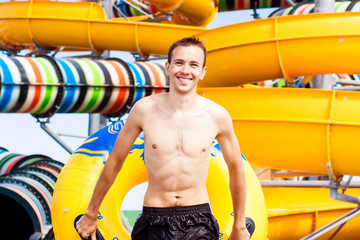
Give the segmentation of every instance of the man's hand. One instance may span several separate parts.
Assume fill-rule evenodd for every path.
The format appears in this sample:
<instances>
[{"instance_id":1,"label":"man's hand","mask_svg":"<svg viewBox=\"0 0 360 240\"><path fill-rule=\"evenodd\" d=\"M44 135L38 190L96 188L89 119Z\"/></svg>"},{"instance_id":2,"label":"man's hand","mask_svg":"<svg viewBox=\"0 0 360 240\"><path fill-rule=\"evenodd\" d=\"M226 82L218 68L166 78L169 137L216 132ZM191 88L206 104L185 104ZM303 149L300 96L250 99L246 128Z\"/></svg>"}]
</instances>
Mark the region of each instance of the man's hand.
<instances>
[{"instance_id":1,"label":"man's hand","mask_svg":"<svg viewBox=\"0 0 360 240\"><path fill-rule=\"evenodd\" d=\"M89 215L84 214L77 222L76 225L76 229L79 234L82 238L87 239L91 236L91 240L96 240L97 221L97 216L93 217L87 216Z\"/></svg>"},{"instance_id":2,"label":"man's hand","mask_svg":"<svg viewBox=\"0 0 360 240\"><path fill-rule=\"evenodd\" d=\"M250 239L250 235L246 227L236 227L234 226L231 234L229 240L248 240Z\"/></svg>"}]
</instances>

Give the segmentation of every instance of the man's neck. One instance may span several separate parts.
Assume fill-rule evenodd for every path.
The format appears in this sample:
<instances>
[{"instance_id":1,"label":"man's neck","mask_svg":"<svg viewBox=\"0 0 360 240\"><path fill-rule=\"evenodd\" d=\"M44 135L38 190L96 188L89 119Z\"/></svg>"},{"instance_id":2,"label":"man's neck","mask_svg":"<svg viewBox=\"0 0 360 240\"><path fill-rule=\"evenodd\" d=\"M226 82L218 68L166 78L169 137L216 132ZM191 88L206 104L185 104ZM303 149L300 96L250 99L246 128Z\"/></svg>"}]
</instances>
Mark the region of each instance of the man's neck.
<instances>
[{"instance_id":1,"label":"man's neck","mask_svg":"<svg viewBox=\"0 0 360 240\"><path fill-rule=\"evenodd\" d=\"M168 97L169 103L168 101L169 106L177 112L185 112L189 111L194 108L194 105L196 105L198 94L197 96L196 92L191 92L184 94L180 94L176 92L169 92Z\"/></svg>"}]
</instances>

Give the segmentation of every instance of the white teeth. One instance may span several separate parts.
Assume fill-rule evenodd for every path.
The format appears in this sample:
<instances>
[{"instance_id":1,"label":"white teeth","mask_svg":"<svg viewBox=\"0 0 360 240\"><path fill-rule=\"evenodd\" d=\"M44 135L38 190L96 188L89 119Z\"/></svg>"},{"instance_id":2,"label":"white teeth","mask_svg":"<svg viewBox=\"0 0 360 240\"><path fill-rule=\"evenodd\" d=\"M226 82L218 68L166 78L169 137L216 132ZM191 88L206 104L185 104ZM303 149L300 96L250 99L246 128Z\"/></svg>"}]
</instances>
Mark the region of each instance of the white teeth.
<instances>
[{"instance_id":1,"label":"white teeth","mask_svg":"<svg viewBox=\"0 0 360 240\"><path fill-rule=\"evenodd\" d=\"M179 80L184 81L190 81L190 79L186 78L182 78L178 77Z\"/></svg>"}]
</instances>

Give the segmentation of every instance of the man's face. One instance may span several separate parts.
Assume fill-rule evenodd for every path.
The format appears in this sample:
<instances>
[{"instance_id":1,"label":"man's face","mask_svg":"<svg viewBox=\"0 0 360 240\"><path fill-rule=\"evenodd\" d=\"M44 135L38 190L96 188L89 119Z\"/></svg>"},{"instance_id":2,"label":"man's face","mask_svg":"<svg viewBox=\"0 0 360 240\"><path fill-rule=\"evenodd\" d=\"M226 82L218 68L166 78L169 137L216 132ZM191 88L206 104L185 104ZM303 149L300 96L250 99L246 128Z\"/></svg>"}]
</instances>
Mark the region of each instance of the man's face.
<instances>
[{"instance_id":1,"label":"man's face","mask_svg":"<svg viewBox=\"0 0 360 240\"><path fill-rule=\"evenodd\" d=\"M172 55L172 59L170 63L166 62L165 66L165 70L166 74L170 77L170 88L183 93L187 92L196 88L198 81L204 77L206 71L206 67L203 67L204 59L204 54L201 48L194 46L177 46L173 51Z\"/></svg>"}]
</instances>

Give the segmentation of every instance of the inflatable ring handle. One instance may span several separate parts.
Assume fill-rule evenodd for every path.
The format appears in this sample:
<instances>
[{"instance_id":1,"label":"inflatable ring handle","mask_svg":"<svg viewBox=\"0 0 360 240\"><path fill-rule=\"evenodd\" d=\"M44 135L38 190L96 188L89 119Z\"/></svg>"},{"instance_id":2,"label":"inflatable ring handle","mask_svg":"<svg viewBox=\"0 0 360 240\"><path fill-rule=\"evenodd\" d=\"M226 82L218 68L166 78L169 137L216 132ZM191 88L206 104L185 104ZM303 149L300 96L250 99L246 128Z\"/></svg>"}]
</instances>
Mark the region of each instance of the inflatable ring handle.
<instances>
[{"instance_id":1,"label":"inflatable ring handle","mask_svg":"<svg viewBox=\"0 0 360 240\"><path fill-rule=\"evenodd\" d=\"M255 222L253 221L254 220L248 217L246 217L246 227L250 235L250 239L253 234L255 230Z\"/></svg>"},{"instance_id":2,"label":"inflatable ring handle","mask_svg":"<svg viewBox=\"0 0 360 240\"><path fill-rule=\"evenodd\" d=\"M104 238L98 229L96 229L96 240L105 240ZM74 227L77 232L76 225L77 221L81 219L80 218L84 215L82 214L78 216L77 216L74 221ZM90 235L88 239L82 238L82 237L79 233L80 238L83 240L91 240L91 236Z\"/></svg>"},{"instance_id":3,"label":"inflatable ring handle","mask_svg":"<svg viewBox=\"0 0 360 240\"><path fill-rule=\"evenodd\" d=\"M253 234L255 230L255 222L253 221L254 220L248 217L245 218L246 223L244 224L246 224L246 228L250 235L249 239L251 239L251 237Z\"/></svg>"}]
</instances>

